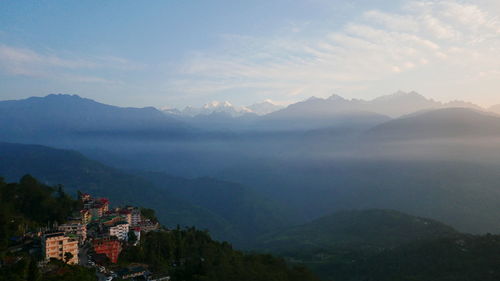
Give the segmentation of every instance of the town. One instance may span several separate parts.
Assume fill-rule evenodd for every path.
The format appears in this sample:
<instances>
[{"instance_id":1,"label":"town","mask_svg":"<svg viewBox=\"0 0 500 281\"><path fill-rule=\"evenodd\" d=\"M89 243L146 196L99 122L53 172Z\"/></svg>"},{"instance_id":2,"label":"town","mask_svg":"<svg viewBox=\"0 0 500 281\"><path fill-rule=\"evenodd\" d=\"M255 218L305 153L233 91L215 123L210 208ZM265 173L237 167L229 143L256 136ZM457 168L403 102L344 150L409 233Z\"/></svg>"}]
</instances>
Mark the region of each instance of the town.
<instances>
[{"instance_id":1,"label":"town","mask_svg":"<svg viewBox=\"0 0 500 281\"><path fill-rule=\"evenodd\" d=\"M94 198L89 194L78 192L78 198L83 208L74 211L64 224L56 224L41 229L36 233L28 233L22 238L33 237L32 241L40 241L40 248L43 259L38 266L43 268L48 265L50 261L59 260L67 264L83 266L89 268L95 268L98 279L109 281L118 278L124 280L128 279L139 280L170 280L169 276L154 277L153 273L149 271L147 265L139 264L133 264L123 267L117 266L118 258L123 248L128 246L132 247L137 246L141 239L141 233L147 233L153 231L166 231L154 217L148 217L143 214L152 210L131 206L111 208L108 198ZM32 248L37 249L36 245Z\"/></svg>"}]
</instances>

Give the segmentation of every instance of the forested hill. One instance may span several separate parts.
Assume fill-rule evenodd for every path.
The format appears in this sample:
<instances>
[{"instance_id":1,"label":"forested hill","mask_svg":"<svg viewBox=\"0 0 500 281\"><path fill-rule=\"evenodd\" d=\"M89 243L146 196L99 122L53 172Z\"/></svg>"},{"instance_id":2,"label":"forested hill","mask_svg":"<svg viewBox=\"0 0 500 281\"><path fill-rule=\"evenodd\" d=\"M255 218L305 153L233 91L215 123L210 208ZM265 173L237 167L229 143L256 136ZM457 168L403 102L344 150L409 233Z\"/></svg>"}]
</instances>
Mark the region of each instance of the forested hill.
<instances>
[{"instance_id":1,"label":"forested hill","mask_svg":"<svg viewBox=\"0 0 500 281\"><path fill-rule=\"evenodd\" d=\"M142 236L139 246L128 245L119 258L120 264L128 264L132 262L139 262L147 264L151 270L170 275L173 281L216 281L223 280L254 281L320 281L310 271L303 267L291 267L283 260L270 255L252 254L247 254L234 250L230 244L226 242L221 243L213 240L206 232L193 228L179 229L151 232ZM52 187L42 184L34 178L28 175L23 177L19 183L6 183L0 177L0 265L0 281L27 280L47 281L52 280L67 281L73 280L90 281L96 279L93 271L81 267L63 264L59 265L61 269L54 275L50 272L41 271L35 266L40 257L27 251L23 252L16 252L8 251L10 238L22 235L26 232L37 231L38 227L45 226L49 222L63 223L70 214L81 206L79 201L71 199L64 191L61 186Z\"/></svg>"},{"instance_id":2,"label":"forested hill","mask_svg":"<svg viewBox=\"0 0 500 281\"><path fill-rule=\"evenodd\" d=\"M447 280L460 281L469 281L473 280L490 281L500 280L500 235L475 235L463 234L444 224L427 218L417 217L391 210L375 210L341 211L306 224L261 237L261 247L285 257L289 262L307 266L320 276L323 280L340 281L443 281Z\"/></svg>"},{"instance_id":3,"label":"forested hill","mask_svg":"<svg viewBox=\"0 0 500 281\"><path fill-rule=\"evenodd\" d=\"M68 194L75 195L77 190L109 198L117 204L128 204L147 207L155 209L162 224L172 227L178 224L185 226L195 226L201 229L208 229L213 236L217 239L229 241L238 245L245 245L247 241L260 234L274 230L283 225L287 220L278 210L274 208L275 204L252 192L243 186L230 182L209 178L193 180L170 176L165 174L145 173L133 174L116 169L90 159L76 151L56 149L44 146L6 143L0 143L0 175L4 176L8 181L16 181L25 174L30 174L47 184L62 184L66 187Z\"/></svg>"},{"instance_id":4,"label":"forested hill","mask_svg":"<svg viewBox=\"0 0 500 281\"><path fill-rule=\"evenodd\" d=\"M292 251L326 251L333 249L379 250L391 248L418 240L441 237L447 237L459 233L451 227L431 219L416 217L393 210L375 209L369 210L340 211L303 225L292 227L260 237L260 243L258 247L276 252L284 251L288 252Z\"/></svg>"}]
</instances>

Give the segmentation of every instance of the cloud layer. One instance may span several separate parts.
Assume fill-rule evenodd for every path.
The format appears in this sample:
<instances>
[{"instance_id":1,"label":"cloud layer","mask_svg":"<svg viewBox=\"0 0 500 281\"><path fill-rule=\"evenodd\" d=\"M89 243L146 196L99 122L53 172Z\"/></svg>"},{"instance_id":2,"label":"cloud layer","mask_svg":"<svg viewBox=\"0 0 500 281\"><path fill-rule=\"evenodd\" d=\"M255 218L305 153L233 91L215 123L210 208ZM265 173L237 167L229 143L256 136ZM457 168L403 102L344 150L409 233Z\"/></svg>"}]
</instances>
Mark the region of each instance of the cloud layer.
<instances>
[{"instance_id":1,"label":"cloud layer","mask_svg":"<svg viewBox=\"0 0 500 281\"><path fill-rule=\"evenodd\" d=\"M249 93L279 100L294 100L313 95L326 96L338 91L344 94L374 91L397 90L397 86L401 85L433 95L428 91L450 91L449 99L477 95L489 98L500 91L496 81L500 80L500 23L497 17L487 12L482 5L453 1L411 1L396 12L386 12L378 10L368 10L339 29L329 30L327 24L319 31L306 28L297 29L271 37L258 37L226 35L224 46L217 50L195 53L179 69L179 76L169 81L169 91L182 93L188 96L200 96L223 92L235 95ZM476 88L477 93L469 93ZM313 33L319 36L309 36Z\"/></svg>"},{"instance_id":2,"label":"cloud layer","mask_svg":"<svg viewBox=\"0 0 500 281\"><path fill-rule=\"evenodd\" d=\"M55 80L68 82L89 83L110 83L115 84L121 82L95 75L96 70L110 69L113 70L126 70L135 68L132 64L125 59L113 57L78 57L71 55L65 57L52 53L41 53L30 49L15 47L3 44L0 44L0 70L10 75Z\"/></svg>"}]
</instances>

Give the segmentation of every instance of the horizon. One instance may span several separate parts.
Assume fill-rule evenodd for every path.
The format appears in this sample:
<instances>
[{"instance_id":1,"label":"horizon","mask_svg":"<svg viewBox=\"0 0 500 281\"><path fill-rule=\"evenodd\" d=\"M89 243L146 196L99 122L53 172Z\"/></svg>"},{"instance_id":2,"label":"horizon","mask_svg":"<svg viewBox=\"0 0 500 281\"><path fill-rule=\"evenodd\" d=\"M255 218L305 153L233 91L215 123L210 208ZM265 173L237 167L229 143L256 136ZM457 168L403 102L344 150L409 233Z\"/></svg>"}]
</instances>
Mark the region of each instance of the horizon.
<instances>
[{"instance_id":1,"label":"horizon","mask_svg":"<svg viewBox=\"0 0 500 281\"><path fill-rule=\"evenodd\" d=\"M268 99L256 102L252 104L240 105L227 100L214 100L199 106L191 105L187 105L183 107L161 107L153 105L138 106L130 105L125 106L109 103L96 99L76 94L66 93L53 93L45 95L36 96L32 96L24 98L14 99L0 99L0 102L11 101L19 101L34 98L46 98L50 96L75 96L82 99L88 99L101 104L125 108L143 108L152 107L160 111L167 110L176 109L181 111L190 108L199 108L216 103L229 103L229 106L233 106L239 108L246 108L263 103L270 103L274 105L279 106L283 109L296 103L304 102L311 99L318 99L327 100L332 97L339 97L347 101L361 101L368 102L383 98L392 97L399 95L406 95L415 94L427 100L436 102L444 105L455 102L468 103L474 106L477 106L487 111L492 108L500 105L500 104L493 104L488 106L484 106L467 100L458 100L458 99L446 101L431 98L415 91L404 91L398 90L398 91L388 94L366 99L353 97L352 99L336 93L326 97L321 97L311 96L295 102L287 104L281 104Z\"/></svg>"},{"instance_id":2,"label":"horizon","mask_svg":"<svg viewBox=\"0 0 500 281\"><path fill-rule=\"evenodd\" d=\"M314 96L324 98L336 93L348 99L370 99L392 93L397 89L421 93L428 98L445 102L456 100L468 101L486 108L500 103L500 62L496 57L500 49L500 23L496 15L500 13L500 3L493 0L469 0L425 1L399 0L389 4L383 1L337 1L307 0L291 3L282 0L241 3L221 0L208 3L169 3L154 1L145 6L131 1L107 2L89 1L67 4L41 1L5 2L0 13L0 100L19 99L51 93L69 93L120 106L146 106L180 108L191 106L199 107L212 101L228 101L241 107L269 99L281 104L291 104Z\"/></svg>"}]
</instances>

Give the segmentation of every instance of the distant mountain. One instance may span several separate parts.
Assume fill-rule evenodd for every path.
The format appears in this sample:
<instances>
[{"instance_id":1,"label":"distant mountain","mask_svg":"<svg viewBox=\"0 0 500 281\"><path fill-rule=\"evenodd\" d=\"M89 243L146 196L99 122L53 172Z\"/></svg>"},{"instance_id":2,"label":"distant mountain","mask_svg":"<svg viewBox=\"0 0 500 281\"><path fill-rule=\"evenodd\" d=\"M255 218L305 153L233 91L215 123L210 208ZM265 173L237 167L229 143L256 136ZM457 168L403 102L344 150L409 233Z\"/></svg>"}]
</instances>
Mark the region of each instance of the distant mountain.
<instances>
[{"instance_id":1,"label":"distant mountain","mask_svg":"<svg viewBox=\"0 0 500 281\"><path fill-rule=\"evenodd\" d=\"M245 114L252 113L252 111L245 107L240 107L232 105L230 102L226 101L221 102L217 101L213 101L204 105L200 108L189 106L180 111L181 115L194 117L200 115L209 115L215 113L223 113L227 114L232 117L236 117L241 116Z\"/></svg>"},{"instance_id":2,"label":"distant mountain","mask_svg":"<svg viewBox=\"0 0 500 281\"><path fill-rule=\"evenodd\" d=\"M347 100L339 96L333 96L327 99L313 97L301 102L290 105L284 109L263 116L259 121L258 127L265 128L272 130L309 130L330 127L341 127L350 128L354 127L361 128L368 128L373 126L391 120L388 116L383 115L351 106L352 101Z\"/></svg>"},{"instance_id":3,"label":"distant mountain","mask_svg":"<svg viewBox=\"0 0 500 281\"><path fill-rule=\"evenodd\" d=\"M256 103L249 106L244 106L242 107L236 106L227 101L213 101L202 106L203 107L198 107L188 106L181 110L173 108L165 108L161 110L168 114L183 116L188 117L200 117L209 116L213 114L224 114L230 117L240 117L246 115L264 115L273 112L284 107L274 104L270 100L266 100L260 103Z\"/></svg>"},{"instance_id":4,"label":"distant mountain","mask_svg":"<svg viewBox=\"0 0 500 281\"><path fill-rule=\"evenodd\" d=\"M334 116L353 115L362 112L387 116L394 118L420 111L425 110L453 107L463 107L467 108L480 109L480 107L471 103L456 101L445 103L438 102L427 98L415 92L404 92L400 91L393 94L379 97L372 100L353 99L349 100L337 95L333 95L325 99L313 97L307 100L293 104L284 109L271 114L267 118L272 119L298 118L298 117L315 119L330 118Z\"/></svg>"},{"instance_id":5,"label":"distant mountain","mask_svg":"<svg viewBox=\"0 0 500 281\"><path fill-rule=\"evenodd\" d=\"M463 108L447 108L422 112L398 118L377 126L370 130L367 134L369 137L376 138L380 140L400 140L421 139L444 138L472 138L500 136L500 117L487 112Z\"/></svg>"},{"instance_id":6,"label":"distant mountain","mask_svg":"<svg viewBox=\"0 0 500 281\"><path fill-rule=\"evenodd\" d=\"M63 184L68 193L74 195L78 190L100 196L109 197L114 204L130 204L153 208L157 211L157 215L163 224L173 227L177 224L207 229L217 238L231 241L238 245L242 245L259 233L265 232L282 226L283 220L279 213L273 209L275 205L242 186L234 183L207 178L191 180L169 176L165 174L145 173L136 175L118 170L89 159L75 151L55 149L37 145L26 145L7 143L0 143L0 176L11 182L19 180L24 174L31 174L48 185Z\"/></svg>"},{"instance_id":7,"label":"distant mountain","mask_svg":"<svg viewBox=\"0 0 500 281\"><path fill-rule=\"evenodd\" d=\"M500 103L499 105L495 105L488 108L488 111L498 114L500 114Z\"/></svg>"},{"instance_id":8,"label":"distant mountain","mask_svg":"<svg viewBox=\"0 0 500 281\"><path fill-rule=\"evenodd\" d=\"M309 252L348 249L376 251L392 248L418 240L450 236L458 233L453 228L433 220L409 215L393 210L372 209L370 210L348 211L341 211L318 219L304 225L289 228L260 238L261 243L260 247L276 252Z\"/></svg>"},{"instance_id":9,"label":"distant mountain","mask_svg":"<svg viewBox=\"0 0 500 281\"><path fill-rule=\"evenodd\" d=\"M52 139L68 137L106 136L163 137L172 137L184 134L189 131L189 127L181 122L164 114L153 107L139 108L124 108L107 105L74 95L53 94L45 97L33 97L22 100L0 101L0 128L0 140L18 142L32 142L35 138L37 142L43 139Z\"/></svg>"},{"instance_id":10,"label":"distant mountain","mask_svg":"<svg viewBox=\"0 0 500 281\"><path fill-rule=\"evenodd\" d=\"M248 106L246 107L249 109L254 113L258 115L265 115L281 109L283 108L283 106L275 104L271 101L269 100L265 100L265 101Z\"/></svg>"}]
</instances>

